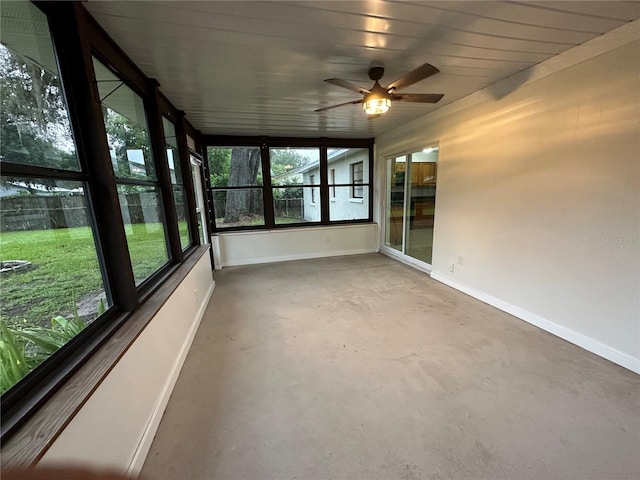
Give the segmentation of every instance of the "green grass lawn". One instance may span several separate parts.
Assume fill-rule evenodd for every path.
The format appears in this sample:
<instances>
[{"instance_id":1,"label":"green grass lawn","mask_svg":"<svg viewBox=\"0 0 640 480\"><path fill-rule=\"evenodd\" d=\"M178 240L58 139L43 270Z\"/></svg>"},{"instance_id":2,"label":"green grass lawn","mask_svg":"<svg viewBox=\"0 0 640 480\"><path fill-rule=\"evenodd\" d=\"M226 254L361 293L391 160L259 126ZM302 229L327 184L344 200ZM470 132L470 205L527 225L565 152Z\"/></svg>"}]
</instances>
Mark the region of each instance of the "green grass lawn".
<instances>
[{"instance_id":1,"label":"green grass lawn","mask_svg":"<svg viewBox=\"0 0 640 480\"><path fill-rule=\"evenodd\" d=\"M129 224L125 226L125 230L136 283L138 285L165 264L168 260L168 254L162 224L156 223L152 224Z\"/></svg>"},{"instance_id":2,"label":"green grass lawn","mask_svg":"<svg viewBox=\"0 0 640 480\"><path fill-rule=\"evenodd\" d=\"M67 317L72 316L74 304L103 291L102 279L91 231L89 227L0 233L0 260L27 260L33 264L27 271L5 274L0 277L0 313L9 325L19 323L44 325L48 324L53 316L60 315ZM126 226L127 240L137 283L141 282L167 262L168 256L161 224L135 224ZM181 237L185 235L186 223L182 222Z\"/></svg>"},{"instance_id":3,"label":"green grass lawn","mask_svg":"<svg viewBox=\"0 0 640 480\"><path fill-rule=\"evenodd\" d=\"M0 233L0 260L28 260L32 265L24 270L0 275L0 327L1 331L0 352L0 394L6 391L84 327L87 321L96 317L98 309L97 296L104 291L102 277L90 227ZM163 226L156 224L125 224L125 230L136 283L142 282L168 261L168 257ZM183 248L189 243L187 222L179 222L178 227ZM89 312L74 323L74 305ZM64 326L71 325L77 327L71 330ZM42 344L51 348L43 350ZM107 241L104 248L110 248Z\"/></svg>"},{"instance_id":4,"label":"green grass lawn","mask_svg":"<svg viewBox=\"0 0 640 480\"><path fill-rule=\"evenodd\" d=\"M26 260L32 263L27 271L3 274L0 280L1 310L3 318L10 324L24 320L28 322L41 324L48 321L55 315L67 316L73 312L73 302L91 293L97 293L103 288L101 276L90 227L16 232L1 232L0 237L0 260Z\"/></svg>"}]
</instances>

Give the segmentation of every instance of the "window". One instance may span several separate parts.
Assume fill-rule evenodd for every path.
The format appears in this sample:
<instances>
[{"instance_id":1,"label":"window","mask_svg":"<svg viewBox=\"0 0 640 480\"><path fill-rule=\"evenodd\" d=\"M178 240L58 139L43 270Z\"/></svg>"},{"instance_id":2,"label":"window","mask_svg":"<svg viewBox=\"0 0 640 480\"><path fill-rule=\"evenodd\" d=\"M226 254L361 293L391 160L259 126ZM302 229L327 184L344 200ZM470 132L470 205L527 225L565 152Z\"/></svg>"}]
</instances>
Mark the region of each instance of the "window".
<instances>
[{"instance_id":1,"label":"window","mask_svg":"<svg viewBox=\"0 0 640 480\"><path fill-rule=\"evenodd\" d=\"M218 228L257 226L264 225L264 208L263 203L261 153L259 147L210 147L207 152L208 156L209 178L212 191L214 210L214 225Z\"/></svg>"},{"instance_id":2,"label":"window","mask_svg":"<svg viewBox=\"0 0 640 480\"><path fill-rule=\"evenodd\" d=\"M234 164L229 147L208 146L210 190L210 195L216 215L214 230L225 230L244 228L270 228L282 226L292 227L314 225L325 225L334 223L372 221L372 206L369 194L373 156L373 140L269 138L238 137L238 145L246 144L233 149L252 149L255 153L256 163L259 155L263 171L268 173L263 180L261 173L248 175L248 179L241 185L232 185L229 180ZM250 201L244 205L249 214L245 221L229 222L226 215L228 199L226 189L241 188L249 190L254 197L260 198L261 202ZM205 139L206 143L218 145L232 137L219 137L212 136ZM354 180L352 164L359 164ZM360 197L353 197L354 190Z\"/></svg>"},{"instance_id":3,"label":"window","mask_svg":"<svg viewBox=\"0 0 640 480\"><path fill-rule=\"evenodd\" d=\"M327 165L329 169L329 187L332 193L332 197L329 207L329 215L330 221L342 221L363 220L368 218L370 209L369 188L369 150L364 148L328 148Z\"/></svg>"},{"instance_id":4,"label":"window","mask_svg":"<svg viewBox=\"0 0 640 480\"><path fill-rule=\"evenodd\" d=\"M202 181L202 162L200 158L190 153L190 163L192 178L192 182L194 189L196 211L199 241L202 245L209 243L206 237L206 232L205 228L206 224L206 217Z\"/></svg>"},{"instance_id":5,"label":"window","mask_svg":"<svg viewBox=\"0 0 640 480\"><path fill-rule=\"evenodd\" d=\"M287 147L283 148L269 148L269 157L271 169L271 177L274 217L275 225L317 222L321 220L320 210L317 205L319 194L316 179L319 171L320 149L316 147L310 147L298 148Z\"/></svg>"},{"instance_id":6,"label":"window","mask_svg":"<svg viewBox=\"0 0 640 480\"><path fill-rule=\"evenodd\" d=\"M125 322L133 321L129 334L141 330L156 306L138 310L141 304L151 298L162 300L165 293L155 289L184 261L180 248L190 244L181 220L193 216L186 205L194 205L190 178L183 182L174 125L165 125L168 165L157 165L151 149L164 159L161 113L156 101L161 93L122 54L94 22L87 22L75 5L25 2L0 2L2 25L0 32L0 228L0 385L3 441ZM103 378L92 370L73 400L80 405ZM114 356L101 366L106 373L117 353L127 348L117 337L108 352ZM176 209L178 225L168 236L164 213ZM60 432L54 428L39 437L43 445ZM90 50L100 59L105 54L105 63L86 55ZM78 21L87 35L79 37ZM118 71L126 72L127 84L120 77ZM73 92L69 104L64 92ZM64 51L64 57L56 58L56 51ZM152 115L144 107L148 99ZM61 412L63 421L69 420L68 414Z\"/></svg>"},{"instance_id":7,"label":"window","mask_svg":"<svg viewBox=\"0 0 640 480\"><path fill-rule=\"evenodd\" d=\"M0 157L3 173L0 184L1 212L0 248L1 328L0 357L1 364L0 391L2 395L96 320L112 303L106 288L99 259L90 201L87 196L86 174L82 171L70 125L69 116L46 16L30 2L11 3L12 15L19 21L3 24L0 36L0 74L2 85L0 116Z\"/></svg>"},{"instance_id":8,"label":"window","mask_svg":"<svg viewBox=\"0 0 640 480\"><path fill-rule=\"evenodd\" d=\"M137 94L101 62L94 58L93 63L99 93L102 105L105 125L112 164L117 184L118 197L126 234L136 285L140 284L167 263L169 259L160 192L160 188L152 155L146 113L142 98Z\"/></svg>"},{"instance_id":9,"label":"window","mask_svg":"<svg viewBox=\"0 0 640 480\"><path fill-rule=\"evenodd\" d=\"M428 264L432 262L436 191L437 176L438 146L430 146L420 150L387 158L386 204L385 221L385 243L383 248L396 250L403 254Z\"/></svg>"},{"instance_id":10,"label":"window","mask_svg":"<svg viewBox=\"0 0 640 480\"><path fill-rule=\"evenodd\" d=\"M162 119L166 150L167 159L170 175L178 225L179 235L182 251L190 246L191 240L188 223L188 210L182 171L180 155L178 147L176 133L174 124L165 117Z\"/></svg>"},{"instance_id":11,"label":"window","mask_svg":"<svg viewBox=\"0 0 640 480\"><path fill-rule=\"evenodd\" d=\"M351 183L353 184L352 189L352 198L363 198L363 186L362 188L363 180L363 162L359 162L357 163L351 164Z\"/></svg>"}]
</instances>

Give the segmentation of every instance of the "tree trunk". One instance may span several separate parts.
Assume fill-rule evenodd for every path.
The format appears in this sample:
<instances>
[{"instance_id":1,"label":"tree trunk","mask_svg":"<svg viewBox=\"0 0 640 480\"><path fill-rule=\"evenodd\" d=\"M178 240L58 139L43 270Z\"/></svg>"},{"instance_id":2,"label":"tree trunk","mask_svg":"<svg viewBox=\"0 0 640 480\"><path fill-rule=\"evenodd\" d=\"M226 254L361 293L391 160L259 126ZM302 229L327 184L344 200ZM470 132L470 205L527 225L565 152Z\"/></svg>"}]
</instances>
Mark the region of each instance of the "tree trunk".
<instances>
[{"instance_id":1,"label":"tree trunk","mask_svg":"<svg viewBox=\"0 0 640 480\"><path fill-rule=\"evenodd\" d=\"M228 187L243 186L256 186L257 176L260 164L260 150L254 147L247 148L233 148L230 163L230 171L228 183ZM235 223L241 220L241 216L249 213L251 209L251 189L231 189L227 191L225 211L225 223Z\"/></svg>"}]
</instances>

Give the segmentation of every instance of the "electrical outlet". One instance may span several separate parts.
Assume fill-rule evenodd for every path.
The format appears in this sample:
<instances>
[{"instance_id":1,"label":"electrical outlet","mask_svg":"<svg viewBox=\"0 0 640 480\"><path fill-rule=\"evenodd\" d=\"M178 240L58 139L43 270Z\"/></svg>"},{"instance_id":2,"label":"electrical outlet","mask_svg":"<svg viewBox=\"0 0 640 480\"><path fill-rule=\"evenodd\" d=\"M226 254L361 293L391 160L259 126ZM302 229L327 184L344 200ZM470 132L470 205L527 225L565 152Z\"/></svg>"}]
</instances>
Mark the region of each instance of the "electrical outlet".
<instances>
[{"instance_id":1,"label":"electrical outlet","mask_svg":"<svg viewBox=\"0 0 640 480\"><path fill-rule=\"evenodd\" d=\"M462 256L458 256L458 265L463 265L464 261L464 257Z\"/></svg>"},{"instance_id":2,"label":"electrical outlet","mask_svg":"<svg viewBox=\"0 0 640 480\"><path fill-rule=\"evenodd\" d=\"M455 269L455 265L453 262L451 265L450 263L449 271L452 273L454 273Z\"/></svg>"}]
</instances>

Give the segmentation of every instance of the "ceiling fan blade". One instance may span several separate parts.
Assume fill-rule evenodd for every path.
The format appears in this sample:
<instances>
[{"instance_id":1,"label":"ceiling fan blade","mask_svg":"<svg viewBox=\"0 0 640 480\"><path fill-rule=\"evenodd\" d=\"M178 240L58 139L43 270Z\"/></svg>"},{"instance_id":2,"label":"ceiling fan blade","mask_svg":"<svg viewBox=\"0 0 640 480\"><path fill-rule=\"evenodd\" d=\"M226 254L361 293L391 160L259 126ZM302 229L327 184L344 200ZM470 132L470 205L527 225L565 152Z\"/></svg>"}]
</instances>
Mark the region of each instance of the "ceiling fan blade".
<instances>
[{"instance_id":1,"label":"ceiling fan blade","mask_svg":"<svg viewBox=\"0 0 640 480\"><path fill-rule=\"evenodd\" d=\"M443 98L444 94L391 94L391 100L394 101L406 102L427 103L436 103Z\"/></svg>"},{"instance_id":2,"label":"ceiling fan blade","mask_svg":"<svg viewBox=\"0 0 640 480\"><path fill-rule=\"evenodd\" d=\"M339 104L322 108L313 111L318 112L320 112L328 110L335 108L353 104L359 104L363 102L360 100L354 100L356 101L352 101Z\"/></svg>"},{"instance_id":3,"label":"ceiling fan blade","mask_svg":"<svg viewBox=\"0 0 640 480\"><path fill-rule=\"evenodd\" d=\"M411 71L399 79L386 86L385 89L390 90L394 90L396 91L405 88L426 78L439 72L437 68L427 63Z\"/></svg>"},{"instance_id":4,"label":"ceiling fan blade","mask_svg":"<svg viewBox=\"0 0 640 480\"><path fill-rule=\"evenodd\" d=\"M358 86L347 81L337 78L331 78L329 79L325 79L324 81L346 89L351 90L364 95L372 92L364 88Z\"/></svg>"}]
</instances>

